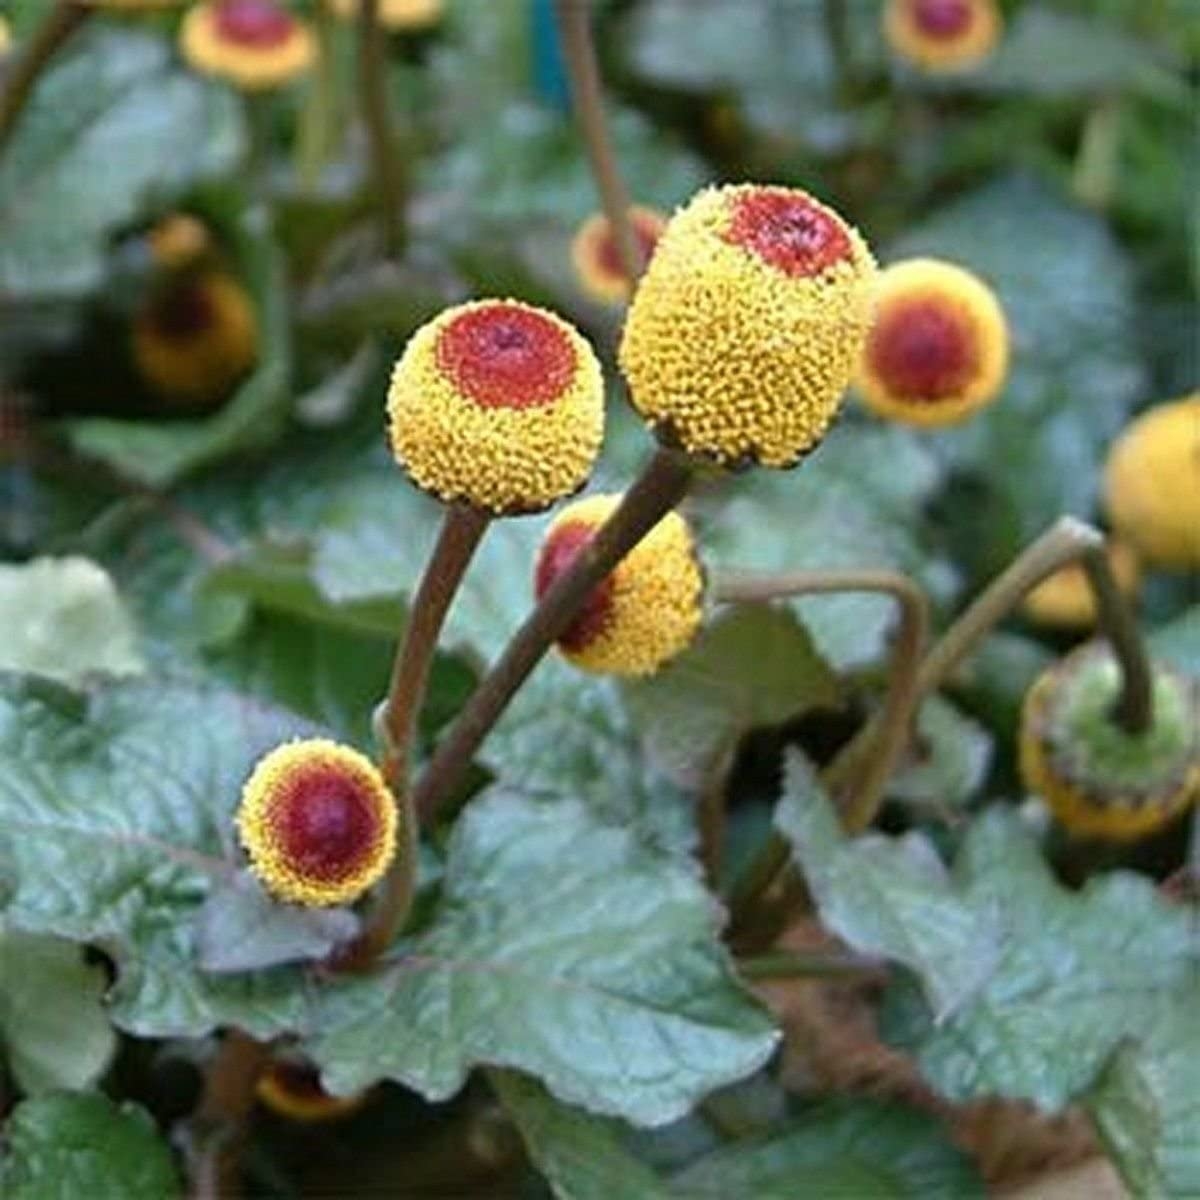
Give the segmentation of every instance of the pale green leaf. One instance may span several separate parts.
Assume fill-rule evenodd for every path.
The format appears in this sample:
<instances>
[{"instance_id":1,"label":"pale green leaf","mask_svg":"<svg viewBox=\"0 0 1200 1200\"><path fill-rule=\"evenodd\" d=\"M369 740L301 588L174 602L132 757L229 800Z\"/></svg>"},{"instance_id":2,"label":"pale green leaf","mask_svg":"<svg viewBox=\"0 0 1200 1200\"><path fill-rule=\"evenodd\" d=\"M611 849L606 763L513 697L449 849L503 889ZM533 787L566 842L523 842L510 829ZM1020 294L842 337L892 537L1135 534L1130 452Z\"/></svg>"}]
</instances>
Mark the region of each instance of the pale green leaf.
<instances>
[{"instance_id":1,"label":"pale green leaf","mask_svg":"<svg viewBox=\"0 0 1200 1200\"><path fill-rule=\"evenodd\" d=\"M1200 676L1200 604L1194 604L1177 617L1156 629L1148 639L1152 654L1176 669L1192 676Z\"/></svg>"},{"instance_id":2,"label":"pale green leaf","mask_svg":"<svg viewBox=\"0 0 1200 1200\"><path fill-rule=\"evenodd\" d=\"M888 784L888 795L912 805L942 811L963 805L976 793L985 780L992 756L993 740L986 729L939 696L934 696L923 702L918 716L916 737L908 760Z\"/></svg>"}]
</instances>

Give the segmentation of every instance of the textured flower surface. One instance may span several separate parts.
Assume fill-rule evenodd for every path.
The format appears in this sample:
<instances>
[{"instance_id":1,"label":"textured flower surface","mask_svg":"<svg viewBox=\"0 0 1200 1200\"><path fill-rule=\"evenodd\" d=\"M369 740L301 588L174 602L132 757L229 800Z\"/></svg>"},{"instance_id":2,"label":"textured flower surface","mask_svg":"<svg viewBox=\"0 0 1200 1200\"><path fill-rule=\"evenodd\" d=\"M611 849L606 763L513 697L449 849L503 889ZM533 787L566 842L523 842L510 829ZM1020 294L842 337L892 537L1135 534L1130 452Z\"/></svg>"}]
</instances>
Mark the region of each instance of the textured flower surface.
<instances>
[{"instance_id":1,"label":"textured flower surface","mask_svg":"<svg viewBox=\"0 0 1200 1200\"><path fill-rule=\"evenodd\" d=\"M820 441L837 412L870 325L875 264L862 238L835 213L801 190L743 185L703 190L669 221L631 303L620 348L620 365L629 382L633 404L664 439L728 467L756 461L771 467L789 467Z\"/></svg>"},{"instance_id":2,"label":"textured flower surface","mask_svg":"<svg viewBox=\"0 0 1200 1200\"><path fill-rule=\"evenodd\" d=\"M426 29L439 22L443 14L444 0L378 0L378 18L385 28L395 31L414 31ZM336 15L345 18L356 17L361 7L360 0L333 0L333 10Z\"/></svg>"},{"instance_id":3,"label":"textured flower surface","mask_svg":"<svg viewBox=\"0 0 1200 1200\"><path fill-rule=\"evenodd\" d=\"M1050 628L1069 630L1085 630L1095 627L1098 614L1094 595L1083 567L1078 564L1071 564L1053 573L1028 593L1023 603L1024 614L1033 623ZM1107 553L1110 567L1119 590L1128 598L1136 593L1140 580L1139 562L1133 551L1124 542L1110 542Z\"/></svg>"},{"instance_id":4,"label":"textured flower surface","mask_svg":"<svg viewBox=\"0 0 1200 1200\"><path fill-rule=\"evenodd\" d=\"M889 0L884 13L884 31L888 43L899 56L927 71L948 71L972 67L988 56L995 47L1002 33L1002 19L995 0Z\"/></svg>"},{"instance_id":5,"label":"textured flower surface","mask_svg":"<svg viewBox=\"0 0 1200 1200\"><path fill-rule=\"evenodd\" d=\"M698 630L702 619L703 577L692 534L685 520L676 513L667 514L594 590L558 642L559 650L574 664L590 671L630 676L651 674L686 648ZM569 567L619 505L620 495L598 495L575 502L561 512L546 532L535 569L535 592L539 598Z\"/></svg>"},{"instance_id":6,"label":"textured flower surface","mask_svg":"<svg viewBox=\"0 0 1200 1200\"><path fill-rule=\"evenodd\" d=\"M1147 561L1168 568L1186 569L1200 567L1200 391L1180 399L1155 406L1136 419L1115 442L1109 454L1105 474L1105 492L1108 515L1119 533L1131 542Z\"/></svg>"},{"instance_id":7,"label":"textured flower surface","mask_svg":"<svg viewBox=\"0 0 1200 1200\"><path fill-rule=\"evenodd\" d=\"M396 457L421 488L448 502L462 501L498 514L538 511L577 491L586 482L599 451L603 433L603 384L600 366L590 346L574 328L552 313L511 300L488 300L450 308L415 333L395 368L388 398L390 439Z\"/></svg>"},{"instance_id":8,"label":"textured flower surface","mask_svg":"<svg viewBox=\"0 0 1200 1200\"><path fill-rule=\"evenodd\" d=\"M338 1119L356 1111L365 1103L369 1093L364 1092L344 1097L332 1096L322 1089L317 1071L305 1063L283 1059L271 1062L260 1076L256 1086L257 1099L267 1108L278 1115L294 1121L309 1123Z\"/></svg>"},{"instance_id":9,"label":"textured flower surface","mask_svg":"<svg viewBox=\"0 0 1200 1200\"><path fill-rule=\"evenodd\" d=\"M185 60L200 72L225 79L244 90L257 90L277 87L301 75L312 65L317 53L316 39L307 25L276 0L210 0L189 9L180 27L180 46Z\"/></svg>"},{"instance_id":10,"label":"textured flower surface","mask_svg":"<svg viewBox=\"0 0 1200 1200\"><path fill-rule=\"evenodd\" d=\"M930 259L911 259L889 266L880 274L876 318L862 356L857 383L869 407L881 416L911 424L934 426L960 422L997 398L1008 374L1009 335L1003 312L992 290L972 273L951 263Z\"/></svg>"},{"instance_id":11,"label":"textured flower surface","mask_svg":"<svg viewBox=\"0 0 1200 1200\"><path fill-rule=\"evenodd\" d=\"M571 250L572 261L584 292L604 303L615 303L625 300L631 292L617 243L606 215L598 213L589 217L580 227L573 240ZM667 220L664 214L644 206L634 206L629 209L629 219L643 262L649 261Z\"/></svg>"},{"instance_id":12,"label":"textured flower surface","mask_svg":"<svg viewBox=\"0 0 1200 1200\"><path fill-rule=\"evenodd\" d=\"M1020 771L1028 789L1042 797L1065 829L1078 836L1127 841L1144 837L1169 823L1200 796L1200 709L1194 683L1161 667L1155 667L1153 686L1154 723L1143 735L1129 735L1110 718L1121 685L1118 665L1106 646L1089 643L1043 673L1028 692L1023 706L1019 744Z\"/></svg>"},{"instance_id":13,"label":"textured flower surface","mask_svg":"<svg viewBox=\"0 0 1200 1200\"><path fill-rule=\"evenodd\" d=\"M395 853L398 815L395 800L374 765L356 750L321 738L282 744L261 759L245 784L236 823L253 871L268 891L280 900L312 906L329 906L353 902L384 875Z\"/></svg>"},{"instance_id":14,"label":"textured flower surface","mask_svg":"<svg viewBox=\"0 0 1200 1200\"><path fill-rule=\"evenodd\" d=\"M219 403L254 364L257 356L257 324L250 298L240 283L221 273L204 272L168 283L156 290L132 322L132 347L135 364L148 385L165 399L182 407L203 408Z\"/></svg>"}]
</instances>

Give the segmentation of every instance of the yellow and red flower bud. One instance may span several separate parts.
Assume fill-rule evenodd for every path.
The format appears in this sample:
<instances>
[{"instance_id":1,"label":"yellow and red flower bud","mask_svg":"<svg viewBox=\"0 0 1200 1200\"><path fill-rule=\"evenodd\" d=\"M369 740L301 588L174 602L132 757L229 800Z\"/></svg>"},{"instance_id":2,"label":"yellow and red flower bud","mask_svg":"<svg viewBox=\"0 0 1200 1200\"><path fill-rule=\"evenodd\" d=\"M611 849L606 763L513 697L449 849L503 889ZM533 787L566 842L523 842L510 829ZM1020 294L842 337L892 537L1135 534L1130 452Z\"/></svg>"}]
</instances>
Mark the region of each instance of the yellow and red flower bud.
<instances>
[{"instance_id":1,"label":"yellow and red flower bud","mask_svg":"<svg viewBox=\"0 0 1200 1200\"><path fill-rule=\"evenodd\" d=\"M591 216L581 225L572 242L571 254L576 273L584 291L593 298L603 303L618 303L627 299L631 291L618 245L607 217L600 212ZM664 214L644 206L634 206L629 209L630 224L643 263L649 261L667 220Z\"/></svg>"},{"instance_id":2,"label":"yellow and red flower bud","mask_svg":"<svg viewBox=\"0 0 1200 1200\"><path fill-rule=\"evenodd\" d=\"M290 12L279 0L209 0L191 7L180 26L180 47L185 60L198 71L226 80L245 91L270 89L291 81L309 69L317 55L317 42L309 26Z\"/></svg>"},{"instance_id":3,"label":"yellow and red flower bud","mask_svg":"<svg viewBox=\"0 0 1200 1200\"><path fill-rule=\"evenodd\" d=\"M897 54L921 69L932 72L957 70L972 67L988 56L999 40L1004 24L995 0L889 0L884 13L884 30L887 41Z\"/></svg>"}]
</instances>

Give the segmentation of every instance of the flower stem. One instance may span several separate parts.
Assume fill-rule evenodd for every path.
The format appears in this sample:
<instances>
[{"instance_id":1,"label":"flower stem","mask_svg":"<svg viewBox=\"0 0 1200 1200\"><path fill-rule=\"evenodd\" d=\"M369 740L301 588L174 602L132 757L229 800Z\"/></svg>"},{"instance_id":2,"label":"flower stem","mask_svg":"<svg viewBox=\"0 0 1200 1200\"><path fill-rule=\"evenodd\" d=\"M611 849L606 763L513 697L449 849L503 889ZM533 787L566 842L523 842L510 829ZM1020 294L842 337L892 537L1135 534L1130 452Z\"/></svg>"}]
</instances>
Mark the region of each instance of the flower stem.
<instances>
[{"instance_id":1,"label":"flower stem","mask_svg":"<svg viewBox=\"0 0 1200 1200\"><path fill-rule=\"evenodd\" d=\"M0 149L6 144L39 77L59 50L92 12L91 6L71 0L57 0L31 38L27 46L10 69L0 99Z\"/></svg>"},{"instance_id":2,"label":"flower stem","mask_svg":"<svg viewBox=\"0 0 1200 1200\"><path fill-rule=\"evenodd\" d=\"M717 581L712 592L717 602L774 600L801 595L854 591L881 592L895 598L900 614L892 657L888 694L867 738L852 740L823 772L823 782L850 797L844 806L843 823L849 832L861 831L873 821L884 793L885 785L908 741L919 696L918 673L928 629L928 604L922 589L905 575L885 570L793 571L776 575L736 576ZM780 833L773 831L731 897L731 936L744 930L762 899L790 858L788 844Z\"/></svg>"},{"instance_id":3,"label":"flower stem","mask_svg":"<svg viewBox=\"0 0 1200 1200\"><path fill-rule=\"evenodd\" d=\"M855 84L853 58L847 16L846 0L822 0L824 24L827 42L840 87L844 93L851 91Z\"/></svg>"},{"instance_id":4,"label":"flower stem","mask_svg":"<svg viewBox=\"0 0 1200 1200\"><path fill-rule=\"evenodd\" d=\"M887 967L881 961L848 953L780 951L737 959L738 972L747 980L762 981L803 978L863 978L874 979L883 977Z\"/></svg>"},{"instance_id":5,"label":"flower stem","mask_svg":"<svg viewBox=\"0 0 1200 1200\"><path fill-rule=\"evenodd\" d=\"M294 150L295 171L300 189L307 194L316 189L329 154L332 135L337 77L333 56L333 19L326 0L317 0L312 14L319 48L315 73L306 94Z\"/></svg>"},{"instance_id":6,"label":"flower stem","mask_svg":"<svg viewBox=\"0 0 1200 1200\"><path fill-rule=\"evenodd\" d=\"M591 34L588 0L555 0L559 34L569 77L576 115L604 212L613 235L625 273L631 285L640 275L646 264L629 217L630 197L619 170L608 133L604 114L602 87Z\"/></svg>"},{"instance_id":7,"label":"flower stem","mask_svg":"<svg viewBox=\"0 0 1200 1200\"><path fill-rule=\"evenodd\" d=\"M510 700L556 639L565 630L592 590L685 494L693 476L693 467L685 457L660 447L625 496L615 512L577 556L572 565L547 590L469 700L417 783L414 796L419 822L429 825L465 775L474 753L507 706Z\"/></svg>"},{"instance_id":8,"label":"flower stem","mask_svg":"<svg viewBox=\"0 0 1200 1200\"><path fill-rule=\"evenodd\" d=\"M191 1167L194 1200L217 1200L237 1194L236 1177L237 1159L243 1137L244 1125L254 1105L256 1084L270 1057L269 1047L237 1029L227 1031L207 1070L200 1102L193 1118L196 1138Z\"/></svg>"},{"instance_id":9,"label":"flower stem","mask_svg":"<svg viewBox=\"0 0 1200 1200\"><path fill-rule=\"evenodd\" d=\"M737 740L729 737L719 746L708 767L698 799L697 814L699 837L699 857L708 886L715 891L718 885L722 862L726 823L726 790L730 771L736 755Z\"/></svg>"},{"instance_id":10,"label":"flower stem","mask_svg":"<svg viewBox=\"0 0 1200 1200\"><path fill-rule=\"evenodd\" d=\"M380 228L386 257L399 259L405 251L406 233L404 214L407 186L404 165L399 152L387 92L385 35L378 13L378 0L360 0L358 28L358 50L362 114L369 142L378 198Z\"/></svg>"}]
</instances>

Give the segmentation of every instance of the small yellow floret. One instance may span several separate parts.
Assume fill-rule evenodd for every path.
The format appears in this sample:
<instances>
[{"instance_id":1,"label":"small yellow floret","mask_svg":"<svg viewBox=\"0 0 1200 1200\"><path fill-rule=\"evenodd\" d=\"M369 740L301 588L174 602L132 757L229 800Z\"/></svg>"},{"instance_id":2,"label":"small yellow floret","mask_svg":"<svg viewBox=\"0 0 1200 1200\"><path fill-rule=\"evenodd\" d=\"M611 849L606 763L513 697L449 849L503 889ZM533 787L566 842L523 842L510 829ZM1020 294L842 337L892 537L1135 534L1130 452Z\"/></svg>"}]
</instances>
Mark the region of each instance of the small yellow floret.
<instances>
[{"instance_id":1,"label":"small yellow floret","mask_svg":"<svg viewBox=\"0 0 1200 1200\"><path fill-rule=\"evenodd\" d=\"M977 65L993 51L1003 31L1003 18L994 0L909 0L889 0L883 16L885 38L896 53L916 66L931 73L964 69ZM938 8L947 17L956 10L952 25L938 34ZM928 14L922 19L922 6Z\"/></svg>"},{"instance_id":2,"label":"small yellow floret","mask_svg":"<svg viewBox=\"0 0 1200 1200\"><path fill-rule=\"evenodd\" d=\"M896 262L880 272L874 324L864 349L856 383L867 405L880 416L914 425L937 426L957 423L996 400L1008 375L1009 335L1004 313L993 291L978 276L955 264L926 257Z\"/></svg>"},{"instance_id":3,"label":"small yellow floret","mask_svg":"<svg viewBox=\"0 0 1200 1200\"><path fill-rule=\"evenodd\" d=\"M345 1097L333 1096L325 1092L320 1086L316 1071L311 1068L283 1061L272 1063L261 1074L256 1085L257 1099L266 1107L278 1115L297 1122L312 1123L339 1119L360 1109L370 1094L366 1091Z\"/></svg>"},{"instance_id":4,"label":"small yellow floret","mask_svg":"<svg viewBox=\"0 0 1200 1200\"><path fill-rule=\"evenodd\" d=\"M381 775L368 758L351 748L322 738L291 742L277 747L259 761L244 787L235 824L254 873L272 895L283 901L312 906L329 906L353 902L383 876L396 853L398 817L396 802Z\"/></svg>"},{"instance_id":5,"label":"small yellow floret","mask_svg":"<svg viewBox=\"0 0 1200 1200\"><path fill-rule=\"evenodd\" d=\"M381 24L386 28L397 31L427 29L441 20L445 0L379 0L378 13ZM333 11L338 17L348 18L356 16L361 6L360 0L333 0Z\"/></svg>"},{"instance_id":6,"label":"small yellow floret","mask_svg":"<svg viewBox=\"0 0 1200 1200\"><path fill-rule=\"evenodd\" d=\"M603 213L595 213L586 219L575 234L571 247L572 262L583 290L594 299L608 305L626 300L631 291L621 258L607 218ZM651 208L634 205L628 211L635 242L643 261L648 261L667 220L665 215Z\"/></svg>"},{"instance_id":7,"label":"small yellow floret","mask_svg":"<svg viewBox=\"0 0 1200 1200\"><path fill-rule=\"evenodd\" d=\"M180 26L179 41L182 56L196 71L226 80L244 91L264 90L282 86L303 74L312 66L317 54L317 41L309 26L298 18L291 18L291 28L287 38L276 45L242 45L222 35L216 15L220 0L196 4L187 12Z\"/></svg>"},{"instance_id":8,"label":"small yellow floret","mask_svg":"<svg viewBox=\"0 0 1200 1200\"><path fill-rule=\"evenodd\" d=\"M1078 564L1071 564L1053 573L1027 594L1023 603L1024 613L1031 622L1042 626L1067 630L1087 630L1095 627L1097 619L1096 601L1084 568ZM1110 542L1108 548L1109 563L1119 590L1127 597L1132 597L1138 589L1140 573L1137 557L1124 542Z\"/></svg>"},{"instance_id":9,"label":"small yellow floret","mask_svg":"<svg viewBox=\"0 0 1200 1200\"><path fill-rule=\"evenodd\" d=\"M394 455L418 486L446 502L462 501L497 515L536 512L579 490L586 482L599 451L603 433L604 401L601 367L590 345L570 324L550 312L510 300L486 300L450 308L415 332L395 367L388 396L389 432ZM480 329L455 342L456 333L471 321ZM468 378L489 398L483 401L471 393L463 378ZM484 318L494 323L490 331L479 324Z\"/></svg>"},{"instance_id":10,"label":"small yellow floret","mask_svg":"<svg viewBox=\"0 0 1200 1200\"><path fill-rule=\"evenodd\" d=\"M730 467L754 461L770 467L789 467L820 441L838 410L870 325L876 266L865 243L838 215L799 190L741 185L703 190L669 220L631 303L619 352L620 365L629 383L632 403L664 440L677 442L688 452ZM799 255L813 226L819 243L836 242L840 252L808 273L778 265L790 252ZM748 238L738 241L738 221L761 205L765 215ZM773 227L769 210L774 204L784 211ZM754 250L753 232L761 233L764 252Z\"/></svg>"},{"instance_id":11,"label":"small yellow floret","mask_svg":"<svg viewBox=\"0 0 1200 1200\"><path fill-rule=\"evenodd\" d=\"M136 367L151 389L169 401L190 408L208 408L226 398L235 384L253 367L257 357L257 323L249 294L237 281L222 273L208 273L171 283L156 292L136 316L132 328L132 350ZM178 309L197 305L193 315Z\"/></svg>"},{"instance_id":12,"label":"small yellow floret","mask_svg":"<svg viewBox=\"0 0 1200 1200\"><path fill-rule=\"evenodd\" d=\"M1129 425L1110 450L1105 475L1105 491L1108 514L1116 530L1131 543L1148 562L1167 568L1188 570L1200 567L1200 391L1150 409Z\"/></svg>"},{"instance_id":13,"label":"small yellow floret","mask_svg":"<svg viewBox=\"0 0 1200 1200\"><path fill-rule=\"evenodd\" d=\"M677 512L668 513L596 589L559 643L560 652L575 665L591 672L630 676L650 675L687 648L702 623L703 575L692 533L686 521ZM544 591L571 562L570 554L555 562L558 539L572 537L572 530L598 530L614 512L622 497L618 495L596 495L566 506L546 531L538 566L537 591Z\"/></svg>"}]
</instances>

